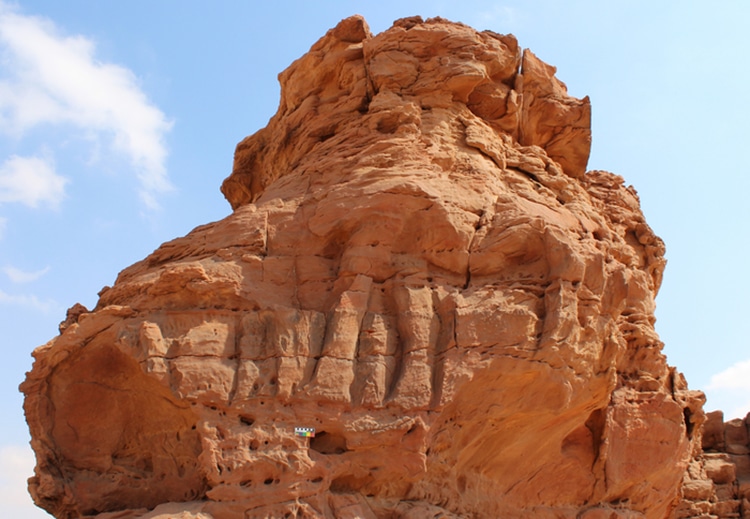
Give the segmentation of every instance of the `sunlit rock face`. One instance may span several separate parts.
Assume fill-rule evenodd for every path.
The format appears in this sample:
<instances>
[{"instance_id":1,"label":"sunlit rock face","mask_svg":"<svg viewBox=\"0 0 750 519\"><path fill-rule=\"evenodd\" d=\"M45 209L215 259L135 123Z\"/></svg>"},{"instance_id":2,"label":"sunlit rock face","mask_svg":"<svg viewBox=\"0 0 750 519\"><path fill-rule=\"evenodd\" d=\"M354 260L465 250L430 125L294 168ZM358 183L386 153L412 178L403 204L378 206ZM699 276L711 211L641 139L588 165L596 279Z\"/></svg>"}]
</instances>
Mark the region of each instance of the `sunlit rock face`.
<instances>
[{"instance_id":1,"label":"sunlit rock face","mask_svg":"<svg viewBox=\"0 0 750 519\"><path fill-rule=\"evenodd\" d=\"M345 19L281 74L280 108L266 127L238 144L233 171L221 187L234 213L164 245L144 260L123 271L92 312L73 311L56 338L35 351L36 363L22 387L38 465L29 486L36 503L60 518L396 517L663 518L674 509L682 477L696 444L693 432L703 419L702 400L666 362L653 326L654 299L664 270L664 246L644 221L635 191L609 172L585 171L591 141L589 101L571 98L551 67L518 46L515 38L438 19L405 18L375 37L360 16ZM315 428L313 439L295 435L295 427Z\"/></svg>"},{"instance_id":2,"label":"sunlit rock face","mask_svg":"<svg viewBox=\"0 0 750 519\"><path fill-rule=\"evenodd\" d=\"M732 419L725 423L722 411L715 411L707 414L702 430L702 450L692 459L684 476L680 492L680 502L670 519L696 519L708 517L715 517L719 519L742 518L750 516L750 413L744 419Z\"/></svg>"}]
</instances>

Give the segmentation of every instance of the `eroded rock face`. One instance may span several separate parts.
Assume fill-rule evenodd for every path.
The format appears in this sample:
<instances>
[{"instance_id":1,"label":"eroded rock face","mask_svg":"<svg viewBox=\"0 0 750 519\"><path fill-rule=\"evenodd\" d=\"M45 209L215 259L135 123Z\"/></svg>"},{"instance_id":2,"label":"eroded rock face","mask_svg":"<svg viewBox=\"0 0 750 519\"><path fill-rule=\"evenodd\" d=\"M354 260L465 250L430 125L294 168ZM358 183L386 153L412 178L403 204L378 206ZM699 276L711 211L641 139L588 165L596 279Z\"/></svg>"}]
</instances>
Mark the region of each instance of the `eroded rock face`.
<instances>
[{"instance_id":1,"label":"eroded rock face","mask_svg":"<svg viewBox=\"0 0 750 519\"><path fill-rule=\"evenodd\" d=\"M681 490L681 502L673 514L671 519L705 518L722 519L750 517L750 414L743 419L734 419L724 423L722 411L715 411L707 414L707 418L702 428L702 449L691 461L685 474Z\"/></svg>"},{"instance_id":2,"label":"eroded rock face","mask_svg":"<svg viewBox=\"0 0 750 519\"><path fill-rule=\"evenodd\" d=\"M644 221L635 192L612 173L585 170L590 142L590 103L568 96L554 69L518 46L516 39L441 20L406 19L374 37L359 16L342 21L281 75L281 105L267 127L238 144L233 171L222 187L234 214L161 246L153 255L123 271L92 312L73 312L58 337L35 351L36 364L22 387L38 465L29 487L35 501L58 517L364 517L446 517L663 518L673 511L684 472L696 447L693 431L702 422L702 394L689 391L683 377L667 366L653 324L654 301L664 266L664 246ZM317 429L312 440L294 435L297 426Z\"/></svg>"}]
</instances>

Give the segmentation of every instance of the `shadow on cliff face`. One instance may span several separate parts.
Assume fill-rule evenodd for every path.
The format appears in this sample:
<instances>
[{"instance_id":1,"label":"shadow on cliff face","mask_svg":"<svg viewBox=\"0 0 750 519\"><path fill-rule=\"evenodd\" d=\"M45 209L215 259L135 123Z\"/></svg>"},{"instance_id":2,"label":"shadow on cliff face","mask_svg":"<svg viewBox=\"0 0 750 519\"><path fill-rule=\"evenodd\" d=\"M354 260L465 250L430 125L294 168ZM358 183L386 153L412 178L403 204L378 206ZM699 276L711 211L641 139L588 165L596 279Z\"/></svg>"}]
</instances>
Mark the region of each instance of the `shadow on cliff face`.
<instances>
[{"instance_id":1,"label":"shadow on cliff face","mask_svg":"<svg viewBox=\"0 0 750 519\"><path fill-rule=\"evenodd\" d=\"M48 380L45 407L47 429L44 435L54 447L50 455L55 456L54 460L40 460L40 464L59 473L60 480L68 482L67 492L58 492L51 480L43 475L32 479L31 490L57 517L74 517L127 508L151 508L160 503L171 501L187 501L203 497L205 490L205 483L198 468L197 458L201 451L200 440L196 431L196 417L187 403L177 401L167 388L142 372L137 362L108 343L92 344L75 352L56 368Z\"/></svg>"}]
</instances>

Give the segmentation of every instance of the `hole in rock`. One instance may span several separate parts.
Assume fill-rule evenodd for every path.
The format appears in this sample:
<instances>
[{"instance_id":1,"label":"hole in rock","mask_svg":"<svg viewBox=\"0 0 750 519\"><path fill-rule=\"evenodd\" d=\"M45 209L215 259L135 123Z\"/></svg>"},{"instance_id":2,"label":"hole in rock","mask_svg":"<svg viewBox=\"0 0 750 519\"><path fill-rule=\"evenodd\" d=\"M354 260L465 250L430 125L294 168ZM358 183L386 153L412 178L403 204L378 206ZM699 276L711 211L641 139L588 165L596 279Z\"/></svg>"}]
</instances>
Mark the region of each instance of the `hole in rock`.
<instances>
[{"instance_id":1,"label":"hole in rock","mask_svg":"<svg viewBox=\"0 0 750 519\"><path fill-rule=\"evenodd\" d=\"M315 437L311 438L310 443L310 448L325 455L336 454L341 454L347 452L346 440L344 436L338 434L322 431L316 433Z\"/></svg>"},{"instance_id":2,"label":"hole in rock","mask_svg":"<svg viewBox=\"0 0 750 519\"><path fill-rule=\"evenodd\" d=\"M269 485L273 483L274 481L274 479L272 478L267 478L264 480L264 484L267 485Z\"/></svg>"},{"instance_id":3,"label":"hole in rock","mask_svg":"<svg viewBox=\"0 0 750 519\"><path fill-rule=\"evenodd\" d=\"M243 425L247 426L251 426L255 423L255 419L253 417L245 415L240 415L240 421Z\"/></svg>"}]
</instances>

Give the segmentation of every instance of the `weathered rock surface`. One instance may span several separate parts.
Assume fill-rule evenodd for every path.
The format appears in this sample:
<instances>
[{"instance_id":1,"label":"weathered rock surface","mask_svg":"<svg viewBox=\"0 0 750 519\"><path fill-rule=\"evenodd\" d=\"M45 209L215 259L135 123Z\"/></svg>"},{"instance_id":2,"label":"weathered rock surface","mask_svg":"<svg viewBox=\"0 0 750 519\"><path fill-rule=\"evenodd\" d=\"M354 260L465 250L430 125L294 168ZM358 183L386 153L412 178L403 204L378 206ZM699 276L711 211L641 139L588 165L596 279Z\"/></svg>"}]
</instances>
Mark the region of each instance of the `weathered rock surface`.
<instances>
[{"instance_id":1,"label":"weathered rock surface","mask_svg":"<svg viewBox=\"0 0 750 519\"><path fill-rule=\"evenodd\" d=\"M35 364L22 387L38 465L29 487L36 502L59 518L405 517L664 518L674 512L685 468L698 449L695 432L703 419L701 393L688 391L684 378L667 365L653 326L654 300L665 264L663 244L644 221L635 191L609 172L585 171L590 143L589 100L571 98L551 67L518 46L514 38L439 20L404 19L375 37L359 16L342 21L281 75L280 109L265 128L238 144L233 172L221 187L234 213L162 246L147 258L123 271L92 312L71 311L58 337L35 351ZM316 428L315 438L295 437L296 426Z\"/></svg>"},{"instance_id":2,"label":"weathered rock surface","mask_svg":"<svg viewBox=\"0 0 750 519\"><path fill-rule=\"evenodd\" d=\"M724 423L722 411L715 411L707 414L707 418L702 428L702 448L690 463L682 484L680 505L673 514L673 519L702 518L720 519L731 518L750 518L750 415Z\"/></svg>"}]
</instances>

